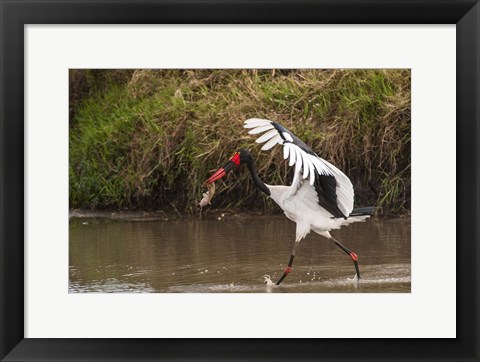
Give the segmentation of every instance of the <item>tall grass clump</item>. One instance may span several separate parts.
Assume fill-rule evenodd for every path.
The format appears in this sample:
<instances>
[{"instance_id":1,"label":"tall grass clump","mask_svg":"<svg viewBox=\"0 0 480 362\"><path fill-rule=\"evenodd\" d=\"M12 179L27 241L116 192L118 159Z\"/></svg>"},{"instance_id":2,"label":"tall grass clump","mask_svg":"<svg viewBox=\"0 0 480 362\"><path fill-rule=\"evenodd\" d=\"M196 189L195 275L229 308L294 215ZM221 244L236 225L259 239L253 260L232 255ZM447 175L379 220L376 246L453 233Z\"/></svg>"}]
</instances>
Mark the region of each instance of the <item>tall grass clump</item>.
<instances>
[{"instance_id":1,"label":"tall grass clump","mask_svg":"<svg viewBox=\"0 0 480 362\"><path fill-rule=\"evenodd\" d=\"M255 156L260 176L269 184L286 184L290 182L292 172L283 160L282 151L279 147L263 152L243 127L243 121L253 117L270 119L282 124L313 148L319 155L341 168L353 181L357 206L376 205L379 214L402 215L410 211L410 70L297 70L70 70L70 207L75 208L101 209L105 208L172 209L181 213L194 211L203 190L203 182L212 172L225 163L235 150L241 147L250 149ZM278 210L271 201L259 196L245 170L232 173L223 184L217 186L217 193L212 202L215 208L268 211Z\"/></svg>"}]
</instances>

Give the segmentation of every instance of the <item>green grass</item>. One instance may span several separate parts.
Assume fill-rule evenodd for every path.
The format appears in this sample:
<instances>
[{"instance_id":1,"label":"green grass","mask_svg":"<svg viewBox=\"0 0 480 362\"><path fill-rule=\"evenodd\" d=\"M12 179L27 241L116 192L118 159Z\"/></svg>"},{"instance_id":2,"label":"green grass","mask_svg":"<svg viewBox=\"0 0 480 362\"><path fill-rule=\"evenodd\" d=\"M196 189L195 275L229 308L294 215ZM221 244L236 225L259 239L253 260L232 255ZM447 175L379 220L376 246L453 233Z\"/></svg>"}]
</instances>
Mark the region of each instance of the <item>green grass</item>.
<instances>
[{"instance_id":1,"label":"green grass","mask_svg":"<svg viewBox=\"0 0 480 362\"><path fill-rule=\"evenodd\" d=\"M107 208L172 209L182 213L194 212L203 190L202 184L212 171L223 165L237 148L249 148L256 157L260 176L269 184L283 183L291 174L279 147L263 152L243 127L243 121L251 117L265 118L280 122L313 148L319 155L338 166L351 178L356 189L356 206L376 205L380 215L405 215L410 209L410 70L70 70L70 207L75 208L102 209ZM245 171L233 172L223 184L218 184L212 207L241 210L277 211L277 207L259 195Z\"/></svg>"}]
</instances>

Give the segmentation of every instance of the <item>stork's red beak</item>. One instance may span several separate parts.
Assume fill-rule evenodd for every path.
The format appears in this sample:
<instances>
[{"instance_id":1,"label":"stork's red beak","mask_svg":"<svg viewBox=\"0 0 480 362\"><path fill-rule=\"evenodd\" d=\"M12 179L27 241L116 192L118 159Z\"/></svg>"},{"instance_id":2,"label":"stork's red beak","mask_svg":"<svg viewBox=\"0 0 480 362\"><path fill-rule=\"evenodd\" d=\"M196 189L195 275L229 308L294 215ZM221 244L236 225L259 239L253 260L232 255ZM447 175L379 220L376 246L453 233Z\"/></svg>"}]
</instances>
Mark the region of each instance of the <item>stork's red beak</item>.
<instances>
[{"instance_id":1,"label":"stork's red beak","mask_svg":"<svg viewBox=\"0 0 480 362\"><path fill-rule=\"evenodd\" d=\"M218 180L225 176L228 172L237 167L240 165L240 157L238 151L224 166L219 169L211 176L205 182L205 184L209 184Z\"/></svg>"},{"instance_id":2,"label":"stork's red beak","mask_svg":"<svg viewBox=\"0 0 480 362\"><path fill-rule=\"evenodd\" d=\"M219 169L218 169L213 175L204 182L207 184L209 184L216 181L224 176L225 176L226 172L224 168L223 167Z\"/></svg>"},{"instance_id":3,"label":"stork's red beak","mask_svg":"<svg viewBox=\"0 0 480 362\"><path fill-rule=\"evenodd\" d=\"M232 161L228 161L226 165L219 169L209 178L204 182L207 184L209 184L218 180L225 176L228 172L235 168L236 166Z\"/></svg>"}]
</instances>

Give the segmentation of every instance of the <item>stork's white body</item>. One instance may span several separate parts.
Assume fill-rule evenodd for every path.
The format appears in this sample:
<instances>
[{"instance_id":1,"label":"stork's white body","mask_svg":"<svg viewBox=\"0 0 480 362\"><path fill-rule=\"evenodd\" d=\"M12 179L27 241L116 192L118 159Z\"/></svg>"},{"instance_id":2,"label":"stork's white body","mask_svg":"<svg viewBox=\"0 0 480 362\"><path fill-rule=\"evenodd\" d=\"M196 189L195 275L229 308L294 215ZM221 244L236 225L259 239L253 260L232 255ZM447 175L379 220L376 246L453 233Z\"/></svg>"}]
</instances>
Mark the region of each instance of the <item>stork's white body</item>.
<instances>
[{"instance_id":1,"label":"stork's white body","mask_svg":"<svg viewBox=\"0 0 480 362\"><path fill-rule=\"evenodd\" d=\"M295 242L298 242L306 236L311 230L327 238L331 238L329 231L334 229L338 229L343 226L351 223L363 221L370 216L366 215L349 217L347 219L339 218L333 218L332 215L318 204L318 198L314 188L307 182L301 182L300 174L296 173L291 186L282 186L266 185L269 189L271 193L270 197L278 204L288 218L296 223L296 235Z\"/></svg>"}]
</instances>

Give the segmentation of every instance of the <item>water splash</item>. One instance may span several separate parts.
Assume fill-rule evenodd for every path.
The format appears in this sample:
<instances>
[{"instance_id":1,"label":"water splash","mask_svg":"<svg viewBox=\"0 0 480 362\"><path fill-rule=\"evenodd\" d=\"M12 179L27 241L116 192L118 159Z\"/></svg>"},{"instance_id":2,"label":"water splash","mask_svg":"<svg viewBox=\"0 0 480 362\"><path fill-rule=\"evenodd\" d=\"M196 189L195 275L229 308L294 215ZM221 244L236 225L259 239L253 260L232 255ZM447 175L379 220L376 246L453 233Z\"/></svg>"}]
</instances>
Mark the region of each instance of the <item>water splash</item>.
<instances>
[{"instance_id":1,"label":"water splash","mask_svg":"<svg viewBox=\"0 0 480 362\"><path fill-rule=\"evenodd\" d=\"M274 286L275 284L271 279L270 275L266 274L264 275L263 276L264 280L263 282L268 286Z\"/></svg>"}]
</instances>

